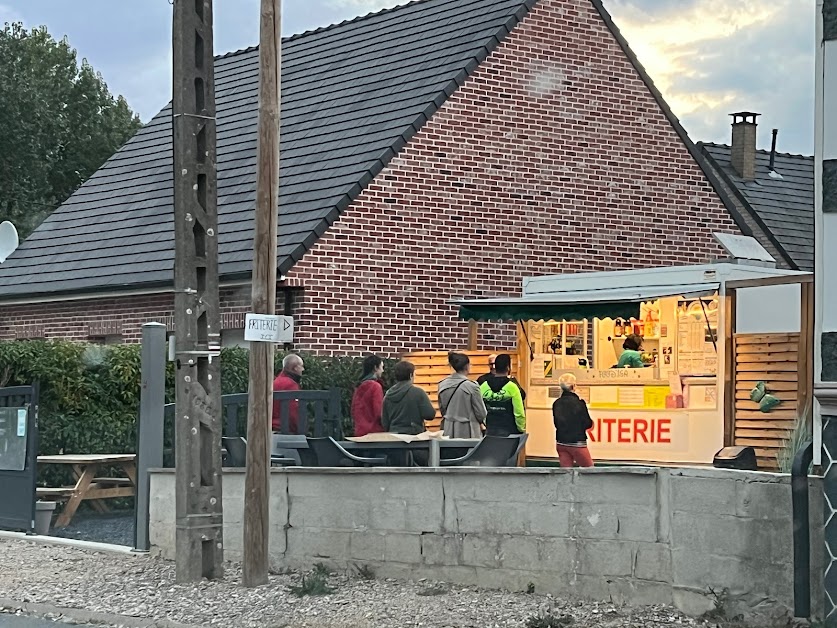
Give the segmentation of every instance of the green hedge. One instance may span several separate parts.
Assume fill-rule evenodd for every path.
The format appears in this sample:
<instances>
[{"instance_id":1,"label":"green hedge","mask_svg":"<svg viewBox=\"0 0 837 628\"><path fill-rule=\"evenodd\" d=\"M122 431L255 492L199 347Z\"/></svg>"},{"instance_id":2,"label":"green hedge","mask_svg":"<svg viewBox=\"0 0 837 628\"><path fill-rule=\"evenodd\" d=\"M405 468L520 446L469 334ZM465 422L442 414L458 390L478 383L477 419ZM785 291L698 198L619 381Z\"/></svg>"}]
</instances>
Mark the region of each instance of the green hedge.
<instances>
[{"instance_id":1,"label":"green hedge","mask_svg":"<svg viewBox=\"0 0 837 628\"><path fill-rule=\"evenodd\" d=\"M0 386L28 385L37 380L40 384L40 454L73 453L111 453L136 452L136 420L139 406L141 345L97 345L59 341L0 342ZM349 413L351 396L361 376L362 358L324 357L302 354L305 361L303 388L310 390L323 390L336 387L342 389L344 429L347 434L353 433ZM247 392L249 357L246 348L223 349L220 355L222 394ZM166 384L167 402L173 402L174 367L172 363L167 363ZM276 353L276 372L280 371L283 354Z\"/></svg>"}]
</instances>

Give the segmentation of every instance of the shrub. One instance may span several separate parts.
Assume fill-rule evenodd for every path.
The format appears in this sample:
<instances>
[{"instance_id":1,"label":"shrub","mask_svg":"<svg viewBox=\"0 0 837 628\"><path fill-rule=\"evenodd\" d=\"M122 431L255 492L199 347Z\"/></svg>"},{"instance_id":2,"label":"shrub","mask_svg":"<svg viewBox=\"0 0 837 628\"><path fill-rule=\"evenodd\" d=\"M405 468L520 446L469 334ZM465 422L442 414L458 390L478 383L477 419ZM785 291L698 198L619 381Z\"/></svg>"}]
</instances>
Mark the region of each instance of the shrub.
<instances>
[{"instance_id":1,"label":"shrub","mask_svg":"<svg viewBox=\"0 0 837 628\"><path fill-rule=\"evenodd\" d=\"M101 345L62 341L36 341L0 341L0 386L28 385L38 380L40 386L39 417L39 450L41 454L76 453L113 453L136 452L136 419L138 414L141 372L141 348L139 344ZM361 375L363 358L325 357L303 354L306 368L302 387L309 390L341 389L343 426L346 434L352 434L350 414L351 397ZM249 352L242 348L226 348L221 351L220 360L222 394L246 392L248 388ZM174 364L166 362L166 403L174 403ZM50 483L68 480L59 469L45 468L41 479ZM280 370L283 353L276 352L275 373Z\"/></svg>"}]
</instances>

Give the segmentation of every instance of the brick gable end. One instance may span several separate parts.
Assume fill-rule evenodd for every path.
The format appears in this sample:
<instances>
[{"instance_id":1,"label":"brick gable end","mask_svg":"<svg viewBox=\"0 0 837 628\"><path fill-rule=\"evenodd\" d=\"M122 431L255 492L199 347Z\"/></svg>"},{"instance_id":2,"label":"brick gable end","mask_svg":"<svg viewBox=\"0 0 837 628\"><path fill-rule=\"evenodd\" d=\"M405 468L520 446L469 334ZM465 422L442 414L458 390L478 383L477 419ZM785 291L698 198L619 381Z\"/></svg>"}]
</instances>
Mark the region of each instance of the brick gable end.
<instances>
[{"instance_id":1,"label":"brick gable end","mask_svg":"<svg viewBox=\"0 0 837 628\"><path fill-rule=\"evenodd\" d=\"M287 277L306 288L303 300L296 312L299 345L307 349L335 354L371 351L393 356L405 351L461 348L466 344L467 326L448 302L454 298L520 294L522 277L530 275L703 263L722 252L711 237L712 231L740 232L717 195L589 0L542 0L459 89L292 270ZM515 346L513 325L482 325L481 343L494 348Z\"/></svg>"}]
</instances>

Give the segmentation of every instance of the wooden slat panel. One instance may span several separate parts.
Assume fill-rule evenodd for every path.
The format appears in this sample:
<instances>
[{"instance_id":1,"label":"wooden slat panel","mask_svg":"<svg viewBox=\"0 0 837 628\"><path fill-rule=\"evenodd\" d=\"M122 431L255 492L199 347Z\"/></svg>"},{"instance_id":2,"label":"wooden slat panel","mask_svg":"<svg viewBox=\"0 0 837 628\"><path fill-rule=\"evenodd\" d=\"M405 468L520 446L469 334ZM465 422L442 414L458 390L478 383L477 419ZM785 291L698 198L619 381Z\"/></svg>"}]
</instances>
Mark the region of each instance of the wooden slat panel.
<instances>
[{"instance_id":1,"label":"wooden slat panel","mask_svg":"<svg viewBox=\"0 0 837 628\"><path fill-rule=\"evenodd\" d=\"M757 429L742 429L741 427L737 426L735 434L737 440L746 439L764 439L784 441L790 437L790 430L772 430L759 428ZM765 446L773 446L768 443L764 443Z\"/></svg>"},{"instance_id":2,"label":"wooden slat panel","mask_svg":"<svg viewBox=\"0 0 837 628\"><path fill-rule=\"evenodd\" d=\"M758 363L769 367L776 363L797 363L798 352L794 351L793 352L771 353L738 353L736 356L736 361L738 364L751 363Z\"/></svg>"},{"instance_id":3,"label":"wooden slat panel","mask_svg":"<svg viewBox=\"0 0 837 628\"><path fill-rule=\"evenodd\" d=\"M758 403L748 400L736 400L735 407L736 413L740 410L749 411L761 411ZM776 406L767 413L768 415L773 413L778 410L796 410L796 398L791 401L785 401Z\"/></svg>"},{"instance_id":4,"label":"wooden slat panel","mask_svg":"<svg viewBox=\"0 0 837 628\"><path fill-rule=\"evenodd\" d=\"M736 395L740 391L746 391L748 395L749 392L755 385L759 381L764 381L772 394L781 391L790 391L795 392L797 389L797 382L795 376L792 380L787 378L788 374L780 374L786 379L783 381L779 380L775 374L769 381L761 380L753 374L749 374L751 377L747 379L738 379L736 382Z\"/></svg>"},{"instance_id":5,"label":"wooden slat panel","mask_svg":"<svg viewBox=\"0 0 837 628\"><path fill-rule=\"evenodd\" d=\"M767 419L763 420L755 419L736 419L736 429L749 429L753 428L768 429L791 430L795 427L795 419L785 419L771 420Z\"/></svg>"},{"instance_id":6,"label":"wooden slat panel","mask_svg":"<svg viewBox=\"0 0 837 628\"><path fill-rule=\"evenodd\" d=\"M781 343L759 344L752 345L748 344L736 344L736 354L764 354L790 352L795 352L798 346L796 342L789 342L787 343Z\"/></svg>"},{"instance_id":7,"label":"wooden slat panel","mask_svg":"<svg viewBox=\"0 0 837 628\"><path fill-rule=\"evenodd\" d=\"M784 402L796 402L797 398L796 392L793 390L780 390L772 389L769 393ZM735 396L736 401L747 401L750 403L755 403L750 401L750 389L744 389L736 391Z\"/></svg>"},{"instance_id":8,"label":"wooden slat panel","mask_svg":"<svg viewBox=\"0 0 837 628\"><path fill-rule=\"evenodd\" d=\"M736 344L741 345L747 344L748 345L763 345L785 343L794 343L799 341L799 333L787 334L776 334L736 334L735 339Z\"/></svg>"},{"instance_id":9,"label":"wooden slat panel","mask_svg":"<svg viewBox=\"0 0 837 628\"><path fill-rule=\"evenodd\" d=\"M736 411L736 419L758 419L764 417L769 417L773 419L795 419L797 415L796 409L781 409L780 405L768 413L764 413L760 411L748 411L746 410Z\"/></svg>"},{"instance_id":10,"label":"wooden slat panel","mask_svg":"<svg viewBox=\"0 0 837 628\"><path fill-rule=\"evenodd\" d=\"M738 373L750 373L752 372L766 374L762 379L769 379L770 374L777 373L791 372L795 373L798 369L796 361L792 362L750 363L737 363L736 369Z\"/></svg>"}]
</instances>

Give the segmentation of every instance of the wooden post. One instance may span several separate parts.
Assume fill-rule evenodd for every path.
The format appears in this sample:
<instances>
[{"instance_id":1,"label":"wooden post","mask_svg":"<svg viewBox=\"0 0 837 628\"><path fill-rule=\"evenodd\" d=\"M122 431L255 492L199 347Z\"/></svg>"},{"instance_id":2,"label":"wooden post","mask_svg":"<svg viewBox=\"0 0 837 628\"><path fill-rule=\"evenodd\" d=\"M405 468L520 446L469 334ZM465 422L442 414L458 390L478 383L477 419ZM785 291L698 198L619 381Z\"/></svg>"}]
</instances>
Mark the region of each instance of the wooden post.
<instances>
[{"instance_id":1,"label":"wooden post","mask_svg":"<svg viewBox=\"0 0 837 628\"><path fill-rule=\"evenodd\" d=\"M723 383L724 397L724 402L720 409L724 414L724 429L723 442L724 446L733 446L735 439L735 412L736 404L735 400L736 390L735 382L736 370L736 345L735 341L737 312L737 293L735 289L729 289L724 299L724 326L725 342Z\"/></svg>"},{"instance_id":2,"label":"wooden post","mask_svg":"<svg viewBox=\"0 0 837 628\"><path fill-rule=\"evenodd\" d=\"M471 318L468 322L468 351L478 351L478 322Z\"/></svg>"},{"instance_id":3,"label":"wooden post","mask_svg":"<svg viewBox=\"0 0 837 628\"><path fill-rule=\"evenodd\" d=\"M223 576L223 537L221 467L221 388L219 362L221 322L219 310L216 139L212 0L175 0L173 16L173 96L172 100L175 251L174 278L176 395L175 416L176 500L176 577L178 582L191 582Z\"/></svg>"},{"instance_id":4,"label":"wooden post","mask_svg":"<svg viewBox=\"0 0 837 628\"><path fill-rule=\"evenodd\" d=\"M252 312L260 314L275 314L280 146L281 34L281 0L261 0L260 21L260 64L257 181L252 279ZM272 343L252 342L250 349L247 435L248 439L245 482L244 543L242 581L244 586L255 587L268 582L268 566L270 434L274 349Z\"/></svg>"}]
</instances>

